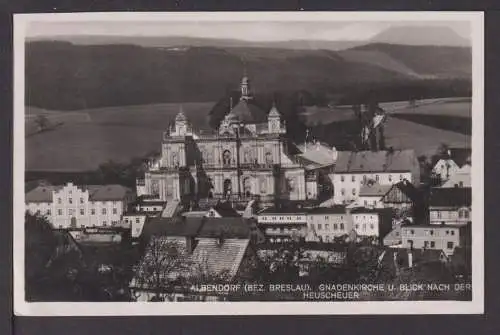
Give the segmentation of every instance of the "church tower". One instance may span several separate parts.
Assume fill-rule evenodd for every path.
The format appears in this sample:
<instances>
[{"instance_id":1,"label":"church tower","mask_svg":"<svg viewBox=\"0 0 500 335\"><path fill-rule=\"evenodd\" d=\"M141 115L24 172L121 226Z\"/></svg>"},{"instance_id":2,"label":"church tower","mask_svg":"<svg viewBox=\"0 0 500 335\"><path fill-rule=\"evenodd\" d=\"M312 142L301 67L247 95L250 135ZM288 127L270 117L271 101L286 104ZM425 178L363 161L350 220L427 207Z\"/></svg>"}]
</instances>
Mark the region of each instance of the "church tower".
<instances>
[{"instance_id":1,"label":"church tower","mask_svg":"<svg viewBox=\"0 0 500 335\"><path fill-rule=\"evenodd\" d=\"M178 136L183 136L188 135L188 122L187 118L183 112L182 105L179 112L176 116L175 120L174 133L171 135Z\"/></svg>"},{"instance_id":2,"label":"church tower","mask_svg":"<svg viewBox=\"0 0 500 335\"><path fill-rule=\"evenodd\" d=\"M241 95L240 100L248 101L248 100L252 99L251 91L250 88L250 84L249 79L246 73L246 68L244 71L244 74L241 81L240 87L240 91Z\"/></svg>"},{"instance_id":3,"label":"church tower","mask_svg":"<svg viewBox=\"0 0 500 335\"><path fill-rule=\"evenodd\" d=\"M278 110L277 110L275 102L273 100L273 105L268 115L268 132L271 133L281 133L281 116Z\"/></svg>"}]
</instances>

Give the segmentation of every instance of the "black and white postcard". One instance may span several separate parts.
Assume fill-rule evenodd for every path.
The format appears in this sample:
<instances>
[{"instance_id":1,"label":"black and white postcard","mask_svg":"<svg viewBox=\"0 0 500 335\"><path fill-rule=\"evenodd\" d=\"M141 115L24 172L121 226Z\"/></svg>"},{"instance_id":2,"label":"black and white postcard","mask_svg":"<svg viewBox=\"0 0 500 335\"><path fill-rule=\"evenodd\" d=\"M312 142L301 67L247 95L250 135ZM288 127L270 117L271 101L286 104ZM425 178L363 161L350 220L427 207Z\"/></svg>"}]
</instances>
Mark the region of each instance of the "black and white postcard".
<instances>
[{"instance_id":1,"label":"black and white postcard","mask_svg":"<svg viewBox=\"0 0 500 335\"><path fill-rule=\"evenodd\" d=\"M117 13L20 14L14 16L15 90L14 127L14 308L17 315L123 315L346 314L479 314L484 310L483 197L483 15L479 12L344 12L146 13Z\"/></svg>"}]
</instances>

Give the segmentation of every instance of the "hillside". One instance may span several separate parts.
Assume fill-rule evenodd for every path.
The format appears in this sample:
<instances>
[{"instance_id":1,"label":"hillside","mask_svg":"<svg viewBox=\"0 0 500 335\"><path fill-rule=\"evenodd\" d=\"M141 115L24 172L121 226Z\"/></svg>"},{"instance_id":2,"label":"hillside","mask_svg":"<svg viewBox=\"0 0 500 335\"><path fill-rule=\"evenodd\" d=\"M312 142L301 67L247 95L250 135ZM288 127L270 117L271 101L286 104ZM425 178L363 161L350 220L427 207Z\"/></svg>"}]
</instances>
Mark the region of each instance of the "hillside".
<instances>
[{"instance_id":1,"label":"hillside","mask_svg":"<svg viewBox=\"0 0 500 335\"><path fill-rule=\"evenodd\" d=\"M407 45L433 45L440 46L444 45L449 46L466 47L470 46L470 42L465 38L457 34L454 30L449 27L441 26L398 26L389 28L381 32L370 39L372 43L404 44Z\"/></svg>"},{"instance_id":2,"label":"hillside","mask_svg":"<svg viewBox=\"0 0 500 335\"><path fill-rule=\"evenodd\" d=\"M236 89L244 69L243 58L254 89L261 92L307 90L315 94L319 92L338 93L366 87L372 90L383 85L385 89L414 83L421 79L460 79L470 86L470 53L468 49L440 47L375 45L369 45L340 52L324 50L302 50L229 47L225 48L195 47L176 49L143 47L131 45L77 45L67 42L38 41L26 43L26 105L53 110L71 110L113 106L122 106L169 102L186 102L217 101L229 91ZM452 92L454 83L446 83Z\"/></svg>"}]
</instances>

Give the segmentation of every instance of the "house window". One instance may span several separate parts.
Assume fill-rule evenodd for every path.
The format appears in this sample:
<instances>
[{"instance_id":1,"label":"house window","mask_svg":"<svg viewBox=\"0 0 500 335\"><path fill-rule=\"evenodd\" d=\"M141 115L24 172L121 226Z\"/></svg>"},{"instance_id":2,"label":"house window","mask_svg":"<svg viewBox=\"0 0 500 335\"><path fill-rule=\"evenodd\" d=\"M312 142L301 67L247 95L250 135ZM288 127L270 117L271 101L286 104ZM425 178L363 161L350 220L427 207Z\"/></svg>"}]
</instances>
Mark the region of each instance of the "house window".
<instances>
[{"instance_id":1,"label":"house window","mask_svg":"<svg viewBox=\"0 0 500 335\"><path fill-rule=\"evenodd\" d=\"M103 226L107 226L107 221L103 221Z\"/></svg>"},{"instance_id":2,"label":"house window","mask_svg":"<svg viewBox=\"0 0 500 335\"><path fill-rule=\"evenodd\" d=\"M345 177L342 175L341 178L341 182L344 182Z\"/></svg>"},{"instance_id":3,"label":"house window","mask_svg":"<svg viewBox=\"0 0 500 335\"><path fill-rule=\"evenodd\" d=\"M370 224L370 229L374 230L372 229L374 229L374 224Z\"/></svg>"},{"instance_id":4,"label":"house window","mask_svg":"<svg viewBox=\"0 0 500 335\"><path fill-rule=\"evenodd\" d=\"M399 180L402 181L403 180L403 176L401 173L399 176Z\"/></svg>"},{"instance_id":5,"label":"house window","mask_svg":"<svg viewBox=\"0 0 500 335\"><path fill-rule=\"evenodd\" d=\"M334 230L337 230L338 229L338 225L336 224L333 225Z\"/></svg>"},{"instance_id":6,"label":"house window","mask_svg":"<svg viewBox=\"0 0 500 335\"><path fill-rule=\"evenodd\" d=\"M95 210L93 207L91 210L91 215L95 215Z\"/></svg>"},{"instance_id":7,"label":"house window","mask_svg":"<svg viewBox=\"0 0 500 335\"><path fill-rule=\"evenodd\" d=\"M63 215L62 210L63 209L58 209L58 215L61 216Z\"/></svg>"},{"instance_id":8,"label":"house window","mask_svg":"<svg viewBox=\"0 0 500 335\"><path fill-rule=\"evenodd\" d=\"M355 195L356 193L356 189L353 188L352 190L352 194Z\"/></svg>"},{"instance_id":9,"label":"house window","mask_svg":"<svg viewBox=\"0 0 500 335\"><path fill-rule=\"evenodd\" d=\"M463 181L460 181L459 183L459 187L463 187L464 186Z\"/></svg>"},{"instance_id":10,"label":"house window","mask_svg":"<svg viewBox=\"0 0 500 335\"><path fill-rule=\"evenodd\" d=\"M139 224L140 222L140 218L136 218L136 223Z\"/></svg>"},{"instance_id":11,"label":"house window","mask_svg":"<svg viewBox=\"0 0 500 335\"><path fill-rule=\"evenodd\" d=\"M85 215L85 210L84 209L80 209L80 215Z\"/></svg>"},{"instance_id":12,"label":"house window","mask_svg":"<svg viewBox=\"0 0 500 335\"><path fill-rule=\"evenodd\" d=\"M117 214L117 208L113 208L113 214Z\"/></svg>"},{"instance_id":13,"label":"house window","mask_svg":"<svg viewBox=\"0 0 500 335\"><path fill-rule=\"evenodd\" d=\"M356 178L355 175L352 175L352 182L355 182Z\"/></svg>"},{"instance_id":14,"label":"house window","mask_svg":"<svg viewBox=\"0 0 500 335\"><path fill-rule=\"evenodd\" d=\"M366 200L364 200L364 205L367 206L368 205L368 201Z\"/></svg>"},{"instance_id":15,"label":"house window","mask_svg":"<svg viewBox=\"0 0 500 335\"><path fill-rule=\"evenodd\" d=\"M72 198L68 198L69 205L70 204L72 204L73 203Z\"/></svg>"},{"instance_id":16,"label":"house window","mask_svg":"<svg viewBox=\"0 0 500 335\"><path fill-rule=\"evenodd\" d=\"M46 215L51 215L51 211L52 210L48 209L47 208Z\"/></svg>"},{"instance_id":17,"label":"house window","mask_svg":"<svg viewBox=\"0 0 500 335\"><path fill-rule=\"evenodd\" d=\"M392 182L392 175L389 175L388 178L389 182Z\"/></svg>"},{"instance_id":18,"label":"house window","mask_svg":"<svg viewBox=\"0 0 500 335\"><path fill-rule=\"evenodd\" d=\"M469 212L470 211L466 210L464 212L464 218L469 218Z\"/></svg>"},{"instance_id":19,"label":"house window","mask_svg":"<svg viewBox=\"0 0 500 335\"><path fill-rule=\"evenodd\" d=\"M376 175L375 178L378 183L379 180L379 175Z\"/></svg>"},{"instance_id":20,"label":"house window","mask_svg":"<svg viewBox=\"0 0 500 335\"><path fill-rule=\"evenodd\" d=\"M454 243L452 242L447 242L447 248L449 249L453 249L454 245Z\"/></svg>"},{"instance_id":21,"label":"house window","mask_svg":"<svg viewBox=\"0 0 500 335\"><path fill-rule=\"evenodd\" d=\"M340 229L343 230L344 230L344 225L342 222L340 225Z\"/></svg>"},{"instance_id":22,"label":"house window","mask_svg":"<svg viewBox=\"0 0 500 335\"><path fill-rule=\"evenodd\" d=\"M74 214L74 210L72 209L68 209L68 215L71 216Z\"/></svg>"},{"instance_id":23,"label":"house window","mask_svg":"<svg viewBox=\"0 0 500 335\"><path fill-rule=\"evenodd\" d=\"M62 202L61 198L57 198L57 203L59 204L63 203Z\"/></svg>"},{"instance_id":24,"label":"house window","mask_svg":"<svg viewBox=\"0 0 500 335\"><path fill-rule=\"evenodd\" d=\"M455 235L455 231L453 230L451 230L451 235Z\"/></svg>"},{"instance_id":25,"label":"house window","mask_svg":"<svg viewBox=\"0 0 500 335\"><path fill-rule=\"evenodd\" d=\"M102 214L105 215L106 215L107 211L106 212L106 208L102 208Z\"/></svg>"},{"instance_id":26,"label":"house window","mask_svg":"<svg viewBox=\"0 0 500 335\"><path fill-rule=\"evenodd\" d=\"M446 231L446 235L449 235L449 231L447 229Z\"/></svg>"},{"instance_id":27,"label":"house window","mask_svg":"<svg viewBox=\"0 0 500 335\"><path fill-rule=\"evenodd\" d=\"M435 242L433 241L430 242L430 247L433 248L435 248Z\"/></svg>"},{"instance_id":28,"label":"house window","mask_svg":"<svg viewBox=\"0 0 500 335\"><path fill-rule=\"evenodd\" d=\"M83 197L80 197L80 204L83 204L84 202L84 201Z\"/></svg>"},{"instance_id":29,"label":"house window","mask_svg":"<svg viewBox=\"0 0 500 335\"><path fill-rule=\"evenodd\" d=\"M413 235L414 234L414 230L412 230L414 229L410 230L410 234Z\"/></svg>"},{"instance_id":30,"label":"house window","mask_svg":"<svg viewBox=\"0 0 500 335\"><path fill-rule=\"evenodd\" d=\"M430 230L430 235L434 235L434 231L432 230Z\"/></svg>"},{"instance_id":31,"label":"house window","mask_svg":"<svg viewBox=\"0 0 500 335\"><path fill-rule=\"evenodd\" d=\"M442 218L441 217L441 212L439 211L435 212L438 214L436 214L438 219Z\"/></svg>"},{"instance_id":32,"label":"house window","mask_svg":"<svg viewBox=\"0 0 500 335\"><path fill-rule=\"evenodd\" d=\"M428 248L429 242L428 241L424 241L424 248Z\"/></svg>"},{"instance_id":33,"label":"house window","mask_svg":"<svg viewBox=\"0 0 500 335\"><path fill-rule=\"evenodd\" d=\"M328 220L328 216L325 216L325 220Z\"/></svg>"},{"instance_id":34,"label":"house window","mask_svg":"<svg viewBox=\"0 0 500 335\"><path fill-rule=\"evenodd\" d=\"M318 224L318 230L321 230L322 229L322 225L320 224Z\"/></svg>"},{"instance_id":35,"label":"house window","mask_svg":"<svg viewBox=\"0 0 500 335\"><path fill-rule=\"evenodd\" d=\"M359 229L359 224L356 224L355 227L357 229Z\"/></svg>"},{"instance_id":36,"label":"house window","mask_svg":"<svg viewBox=\"0 0 500 335\"><path fill-rule=\"evenodd\" d=\"M341 195L344 196L345 194L345 190L343 187L341 190Z\"/></svg>"},{"instance_id":37,"label":"house window","mask_svg":"<svg viewBox=\"0 0 500 335\"><path fill-rule=\"evenodd\" d=\"M365 183L366 185L367 180L367 176L365 175L363 175L363 183Z\"/></svg>"}]
</instances>

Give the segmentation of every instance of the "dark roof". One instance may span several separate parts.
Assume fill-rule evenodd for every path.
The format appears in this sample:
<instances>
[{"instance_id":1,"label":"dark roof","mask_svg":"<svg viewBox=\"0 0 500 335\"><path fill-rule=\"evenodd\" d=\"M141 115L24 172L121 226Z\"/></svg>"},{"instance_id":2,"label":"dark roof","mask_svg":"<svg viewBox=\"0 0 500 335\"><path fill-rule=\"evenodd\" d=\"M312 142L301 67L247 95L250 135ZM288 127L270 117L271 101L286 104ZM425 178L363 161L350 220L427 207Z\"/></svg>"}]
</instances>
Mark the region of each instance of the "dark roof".
<instances>
[{"instance_id":1,"label":"dark roof","mask_svg":"<svg viewBox=\"0 0 500 335\"><path fill-rule=\"evenodd\" d=\"M307 210L308 214L345 214L346 212L346 206L340 205L336 205L332 207L318 207Z\"/></svg>"},{"instance_id":2,"label":"dark roof","mask_svg":"<svg viewBox=\"0 0 500 335\"><path fill-rule=\"evenodd\" d=\"M203 224L203 218L196 217L192 217L180 218L179 217L169 218L158 217L152 219L145 222L143 229L143 233L146 237L155 236L188 236L193 237L197 236L198 232Z\"/></svg>"},{"instance_id":3,"label":"dark roof","mask_svg":"<svg viewBox=\"0 0 500 335\"><path fill-rule=\"evenodd\" d=\"M399 202L400 200L395 201L395 199L390 199L390 195L393 190L397 188L398 189L411 201L413 202L417 202L420 198L420 194L418 190L413 184L406 180L397 183L391 186L391 188L385 193L383 201L388 202Z\"/></svg>"},{"instance_id":4,"label":"dark roof","mask_svg":"<svg viewBox=\"0 0 500 335\"><path fill-rule=\"evenodd\" d=\"M240 100L236 106L232 109L230 113L230 117L234 118L240 121L246 123L260 123L267 122L267 113L256 105L245 100Z\"/></svg>"},{"instance_id":5,"label":"dark roof","mask_svg":"<svg viewBox=\"0 0 500 335\"><path fill-rule=\"evenodd\" d=\"M78 186L80 189L89 191L89 201L115 201L124 199L131 191L127 188L121 185L96 185ZM52 192L61 190L65 186L61 185L55 186L39 186L27 193L25 199L26 202L52 202Z\"/></svg>"},{"instance_id":6,"label":"dark roof","mask_svg":"<svg viewBox=\"0 0 500 335\"><path fill-rule=\"evenodd\" d=\"M200 237L218 237L222 236L225 238L249 238L251 230L250 229L250 224L249 220L241 217L237 218L223 218L206 218L203 220L203 224L197 236ZM188 221L191 218L187 218Z\"/></svg>"},{"instance_id":7,"label":"dark roof","mask_svg":"<svg viewBox=\"0 0 500 335\"><path fill-rule=\"evenodd\" d=\"M413 171L419 166L415 154L414 150L409 149L405 150L381 151L362 151L358 152L346 151L339 151L336 162L335 171L337 173L352 173L375 172L394 172Z\"/></svg>"},{"instance_id":8,"label":"dark roof","mask_svg":"<svg viewBox=\"0 0 500 335\"><path fill-rule=\"evenodd\" d=\"M223 217L239 217L241 216L232 206L230 202L226 201L227 202L220 202L212 208L218 213Z\"/></svg>"},{"instance_id":9,"label":"dark roof","mask_svg":"<svg viewBox=\"0 0 500 335\"><path fill-rule=\"evenodd\" d=\"M299 208L295 206L284 206L282 207L269 207L259 212L258 215L273 214L302 214L307 212L307 209L303 208Z\"/></svg>"},{"instance_id":10,"label":"dark roof","mask_svg":"<svg viewBox=\"0 0 500 335\"><path fill-rule=\"evenodd\" d=\"M430 201L429 203L431 207L454 207L471 206L471 194L472 196L471 188L462 187L460 188L432 188L430 195Z\"/></svg>"}]
</instances>

